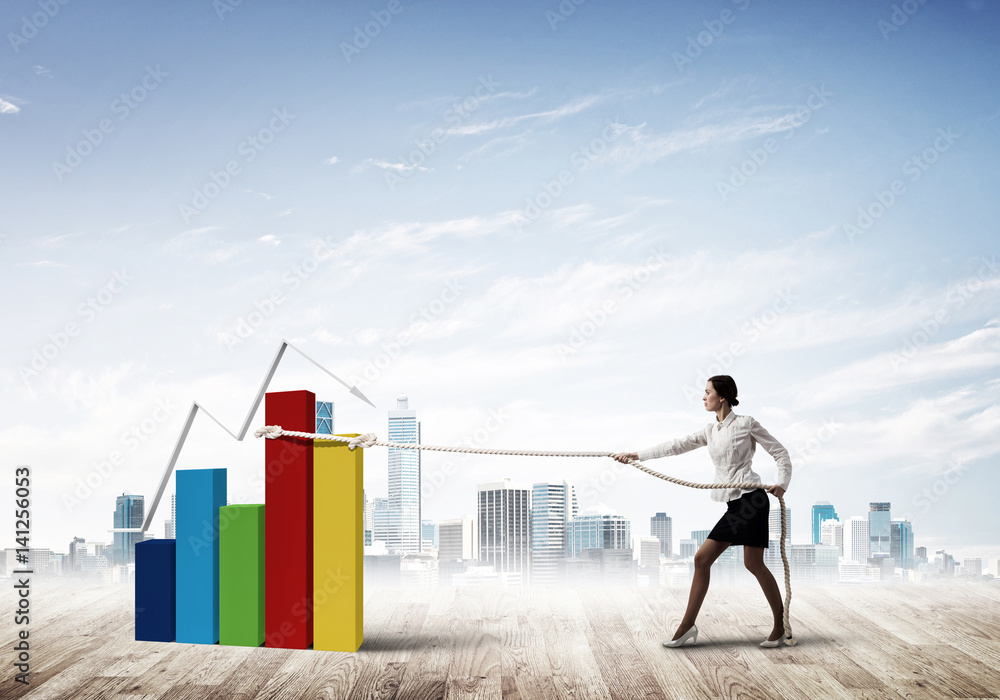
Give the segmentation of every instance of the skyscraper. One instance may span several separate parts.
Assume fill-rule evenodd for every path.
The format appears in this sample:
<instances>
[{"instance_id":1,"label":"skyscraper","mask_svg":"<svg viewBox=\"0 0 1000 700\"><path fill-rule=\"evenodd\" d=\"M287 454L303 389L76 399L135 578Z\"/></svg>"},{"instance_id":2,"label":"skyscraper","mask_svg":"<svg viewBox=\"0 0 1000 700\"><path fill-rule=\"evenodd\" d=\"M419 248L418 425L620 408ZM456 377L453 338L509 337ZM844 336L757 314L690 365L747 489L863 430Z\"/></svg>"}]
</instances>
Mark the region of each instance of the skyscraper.
<instances>
[{"instance_id":1,"label":"skyscraper","mask_svg":"<svg viewBox=\"0 0 1000 700\"><path fill-rule=\"evenodd\" d=\"M531 580L533 584L549 585L557 583L559 562L567 557L566 523L578 514L578 505L574 487L564 480L561 484L551 483L535 483L532 488L530 515Z\"/></svg>"},{"instance_id":2,"label":"skyscraper","mask_svg":"<svg viewBox=\"0 0 1000 700\"><path fill-rule=\"evenodd\" d=\"M176 494L171 494L171 517L165 521L164 530L164 539L175 539L176 529Z\"/></svg>"},{"instance_id":3,"label":"skyscraper","mask_svg":"<svg viewBox=\"0 0 1000 700\"><path fill-rule=\"evenodd\" d=\"M891 532L890 525L891 519L889 502L871 502L868 517L869 538L870 544L868 558L882 558L890 556L891 544Z\"/></svg>"},{"instance_id":4,"label":"skyscraper","mask_svg":"<svg viewBox=\"0 0 1000 700\"><path fill-rule=\"evenodd\" d=\"M853 516L848 520L844 530L844 557L857 564L867 564L869 553L869 522L867 518L859 516Z\"/></svg>"},{"instance_id":5,"label":"skyscraper","mask_svg":"<svg viewBox=\"0 0 1000 700\"><path fill-rule=\"evenodd\" d=\"M831 519L835 520L839 519L837 514L833 505L826 501L820 501L812 506L812 540L813 544L822 544L822 525L823 521Z\"/></svg>"},{"instance_id":6,"label":"skyscraper","mask_svg":"<svg viewBox=\"0 0 1000 700\"><path fill-rule=\"evenodd\" d=\"M781 509L780 504L772 503L769 512L769 540L779 542L781 533ZM786 506L786 544L790 544L792 540L792 509Z\"/></svg>"},{"instance_id":7,"label":"skyscraper","mask_svg":"<svg viewBox=\"0 0 1000 700\"><path fill-rule=\"evenodd\" d=\"M67 567L63 573L70 574L79 571L81 567L81 559L87 555L86 541L84 538L74 537L69 546Z\"/></svg>"},{"instance_id":8,"label":"skyscraper","mask_svg":"<svg viewBox=\"0 0 1000 700\"><path fill-rule=\"evenodd\" d=\"M890 555L895 561L895 565L905 569L915 569L913 535L911 522L905 519L893 519L890 524Z\"/></svg>"},{"instance_id":9,"label":"skyscraper","mask_svg":"<svg viewBox=\"0 0 1000 700\"><path fill-rule=\"evenodd\" d=\"M651 536L656 537L660 542L660 554L664 556L668 559L672 558L672 518L661 512L650 518L650 526Z\"/></svg>"},{"instance_id":10,"label":"skyscraper","mask_svg":"<svg viewBox=\"0 0 1000 700\"><path fill-rule=\"evenodd\" d=\"M438 523L432 520L421 520L421 535L423 543L429 543L431 547L437 548L439 544L439 534Z\"/></svg>"},{"instance_id":11,"label":"skyscraper","mask_svg":"<svg viewBox=\"0 0 1000 700\"><path fill-rule=\"evenodd\" d=\"M375 497L372 501L371 509L372 515L372 540L388 543L389 533L389 503L387 498Z\"/></svg>"},{"instance_id":12,"label":"skyscraper","mask_svg":"<svg viewBox=\"0 0 1000 700\"><path fill-rule=\"evenodd\" d=\"M141 528L144 520L144 497L140 495L133 495L124 493L116 498L116 507L114 515L114 528ZM113 553L115 565L125 565L134 562L134 547L136 542L142 541L143 535L139 532L115 532Z\"/></svg>"},{"instance_id":13,"label":"skyscraper","mask_svg":"<svg viewBox=\"0 0 1000 700\"><path fill-rule=\"evenodd\" d=\"M580 557L583 549L631 549L630 521L622 515L612 514L590 514L578 516L570 521L567 526L568 557L573 558Z\"/></svg>"},{"instance_id":14,"label":"skyscraper","mask_svg":"<svg viewBox=\"0 0 1000 700\"><path fill-rule=\"evenodd\" d=\"M388 448L388 533L387 548L390 553L408 553L421 551L421 451L413 449ZM400 394L397 398L397 408L388 412L388 435L391 442L416 444L420 442L420 424L416 418L416 411L408 408L408 396Z\"/></svg>"},{"instance_id":15,"label":"skyscraper","mask_svg":"<svg viewBox=\"0 0 1000 700\"><path fill-rule=\"evenodd\" d=\"M821 544L831 546L836 546L840 557L844 557L844 528L838 519L828 519L821 522Z\"/></svg>"},{"instance_id":16,"label":"skyscraper","mask_svg":"<svg viewBox=\"0 0 1000 700\"><path fill-rule=\"evenodd\" d=\"M315 432L319 434L323 434L334 435L334 406L333 402L316 401L316 415Z\"/></svg>"},{"instance_id":17,"label":"skyscraper","mask_svg":"<svg viewBox=\"0 0 1000 700\"><path fill-rule=\"evenodd\" d=\"M493 565L496 572L520 574L522 582L527 576L530 567L529 530L530 487L526 484L514 483L509 478L501 481L477 485L480 550L480 561Z\"/></svg>"},{"instance_id":18,"label":"skyscraper","mask_svg":"<svg viewBox=\"0 0 1000 700\"><path fill-rule=\"evenodd\" d=\"M439 562L462 560L479 560L478 520L470 517L442 520L439 525L439 549L438 558Z\"/></svg>"}]
</instances>

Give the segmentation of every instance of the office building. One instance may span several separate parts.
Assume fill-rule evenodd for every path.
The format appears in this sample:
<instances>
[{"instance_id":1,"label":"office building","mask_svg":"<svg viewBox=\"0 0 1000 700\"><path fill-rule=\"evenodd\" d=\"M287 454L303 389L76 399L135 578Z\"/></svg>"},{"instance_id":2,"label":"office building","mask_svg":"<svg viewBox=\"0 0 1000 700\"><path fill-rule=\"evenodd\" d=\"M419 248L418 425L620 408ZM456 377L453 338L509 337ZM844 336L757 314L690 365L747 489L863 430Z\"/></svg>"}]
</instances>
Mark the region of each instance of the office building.
<instances>
[{"instance_id":1,"label":"office building","mask_svg":"<svg viewBox=\"0 0 1000 700\"><path fill-rule=\"evenodd\" d=\"M144 520L144 497L140 495L135 495L124 493L116 498L116 508L114 514L114 528L141 528ZM143 537L141 532L114 532L113 564L118 565L127 565L134 562L134 548L136 542L142 541Z\"/></svg>"},{"instance_id":2,"label":"office building","mask_svg":"<svg viewBox=\"0 0 1000 700\"><path fill-rule=\"evenodd\" d=\"M439 533L438 524L432 520L421 520L421 536L424 548L429 545L434 548L438 548L439 542Z\"/></svg>"},{"instance_id":3,"label":"office building","mask_svg":"<svg viewBox=\"0 0 1000 700\"><path fill-rule=\"evenodd\" d=\"M560 562L567 557L567 523L578 515L578 504L574 487L564 480L562 483L535 483L532 487L530 513L531 584L550 585L557 583Z\"/></svg>"},{"instance_id":4,"label":"office building","mask_svg":"<svg viewBox=\"0 0 1000 700\"><path fill-rule=\"evenodd\" d=\"M769 541L780 542L781 528L781 510L780 503L771 503L769 511ZM792 542L792 508L786 508L786 546Z\"/></svg>"},{"instance_id":5,"label":"office building","mask_svg":"<svg viewBox=\"0 0 1000 700\"><path fill-rule=\"evenodd\" d=\"M848 561L858 564L866 565L868 561L869 549L869 522L867 518L859 516L851 516L845 525L843 534L844 540L844 556Z\"/></svg>"},{"instance_id":6,"label":"office building","mask_svg":"<svg viewBox=\"0 0 1000 700\"><path fill-rule=\"evenodd\" d=\"M421 450L389 447L388 452L388 533L387 546L389 553L413 553L421 551ZM416 411L408 407L408 397L400 394L397 398L397 409L388 411L388 437L390 442L416 444L420 442L420 424L417 420Z\"/></svg>"},{"instance_id":7,"label":"office building","mask_svg":"<svg viewBox=\"0 0 1000 700\"><path fill-rule=\"evenodd\" d=\"M316 401L316 410L315 433L333 435L334 433L334 402Z\"/></svg>"},{"instance_id":8,"label":"office building","mask_svg":"<svg viewBox=\"0 0 1000 700\"><path fill-rule=\"evenodd\" d=\"M465 517L454 519L442 520L439 525L439 547L438 558L439 562L470 560L478 561L480 557L479 552L478 519L470 517Z\"/></svg>"},{"instance_id":9,"label":"office building","mask_svg":"<svg viewBox=\"0 0 1000 700\"><path fill-rule=\"evenodd\" d=\"M623 516L615 514L592 514L578 516L569 521L567 525L567 557L572 558L579 558L583 549L631 549L631 541L630 522Z\"/></svg>"},{"instance_id":10,"label":"office building","mask_svg":"<svg viewBox=\"0 0 1000 700\"><path fill-rule=\"evenodd\" d=\"M375 497L371 501L372 521L372 542L382 541L388 548L389 534L389 502L387 498Z\"/></svg>"},{"instance_id":11,"label":"office building","mask_svg":"<svg viewBox=\"0 0 1000 700\"><path fill-rule=\"evenodd\" d=\"M895 560L896 566L905 569L915 569L915 562L912 526L911 522L905 519L893 519L890 523L890 556Z\"/></svg>"},{"instance_id":12,"label":"office building","mask_svg":"<svg viewBox=\"0 0 1000 700\"><path fill-rule=\"evenodd\" d=\"M698 547L696 540L692 539L681 539L680 542L679 555L681 559L692 559L697 551Z\"/></svg>"},{"instance_id":13,"label":"office building","mask_svg":"<svg viewBox=\"0 0 1000 700\"><path fill-rule=\"evenodd\" d=\"M525 583L529 574L530 560L529 538L530 524L529 515L531 488L528 484L514 483L509 478L502 481L477 485L477 492L480 550L480 562L492 565L496 573L503 575L499 578L511 583Z\"/></svg>"},{"instance_id":14,"label":"office building","mask_svg":"<svg viewBox=\"0 0 1000 700\"><path fill-rule=\"evenodd\" d=\"M891 552L891 519L889 502L871 502L868 515L869 539L870 544L868 558L880 558L889 557Z\"/></svg>"},{"instance_id":15,"label":"office building","mask_svg":"<svg viewBox=\"0 0 1000 700\"><path fill-rule=\"evenodd\" d=\"M838 519L825 519L821 525L821 544L829 546L833 546L838 547L839 557L844 557L844 528Z\"/></svg>"},{"instance_id":16,"label":"office building","mask_svg":"<svg viewBox=\"0 0 1000 700\"><path fill-rule=\"evenodd\" d=\"M812 540L813 544L822 544L822 523L827 520L839 520L838 516L833 505L826 501L820 501L812 506Z\"/></svg>"},{"instance_id":17,"label":"office building","mask_svg":"<svg viewBox=\"0 0 1000 700\"><path fill-rule=\"evenodd\" d=\"M673 556L672 541L672 518L661 512L650 518L650 528L651 536L656 537L660 542L660 554L670 560Z\"/></svg>"}]
</instances>

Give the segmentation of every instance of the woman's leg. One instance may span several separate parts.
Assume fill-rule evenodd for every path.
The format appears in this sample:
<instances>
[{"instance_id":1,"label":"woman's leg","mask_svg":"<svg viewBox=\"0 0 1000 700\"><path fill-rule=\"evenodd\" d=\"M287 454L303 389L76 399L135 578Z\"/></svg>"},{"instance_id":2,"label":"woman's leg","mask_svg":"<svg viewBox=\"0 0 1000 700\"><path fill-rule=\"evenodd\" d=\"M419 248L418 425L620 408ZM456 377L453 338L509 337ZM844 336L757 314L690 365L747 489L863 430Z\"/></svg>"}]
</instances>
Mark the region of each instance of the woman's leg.
<instances>
[{"instance_id":1,"label":"woman's leg","mask_svg":"<svg viewBox=\"0 0 1000 700\"><path fill-rule=\"evenodd\" d=\"M694 556L695 569L686 612L673 638L677 639L689 629L695 622L708 589L710 580L710 568L717 558L729 547L731 543L707 539Z\"/></svg>"},{"instance_id":2,"label":"woman's leg","mask_svg":"<svg viewBox=\"0 0 1000 700\"><path fill-rule=\"evenodd\" d=\"M772 611L774 619L774 626L768 640L778 639L784 633L783 614L783 604L779 587L774 577L764 563L763 557L764 553L764 547L744 546L744 552L745 566L757 579L761 586Z\"/></svg>"}]
</instances>

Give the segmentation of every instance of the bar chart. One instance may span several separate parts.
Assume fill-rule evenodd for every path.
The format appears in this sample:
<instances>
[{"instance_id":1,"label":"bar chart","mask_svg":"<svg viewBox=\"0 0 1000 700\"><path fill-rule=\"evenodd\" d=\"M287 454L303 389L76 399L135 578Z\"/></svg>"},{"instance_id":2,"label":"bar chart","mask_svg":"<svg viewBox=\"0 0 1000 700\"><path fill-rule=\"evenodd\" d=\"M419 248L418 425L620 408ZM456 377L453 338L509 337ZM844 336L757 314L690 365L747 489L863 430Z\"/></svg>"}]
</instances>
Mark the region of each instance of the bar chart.
<instances>
[{"instance_id":1,"label":"bar chart","mask_svg":"<svg viewBox=\"0 0 1000 700\"><path fill-rule=\"evenodd\" d=\"M227 504L227 468L185 469L176 470L176 540L146 540L136 544L135 640L355 652L363 642L363 450L350 450L346 444L285 436L264 442L264 504ZM311 433L322 420L332 424L328 403L317 402L313 391L268 392L265 396L265 423Z\"/></svg>"}]
</instances>

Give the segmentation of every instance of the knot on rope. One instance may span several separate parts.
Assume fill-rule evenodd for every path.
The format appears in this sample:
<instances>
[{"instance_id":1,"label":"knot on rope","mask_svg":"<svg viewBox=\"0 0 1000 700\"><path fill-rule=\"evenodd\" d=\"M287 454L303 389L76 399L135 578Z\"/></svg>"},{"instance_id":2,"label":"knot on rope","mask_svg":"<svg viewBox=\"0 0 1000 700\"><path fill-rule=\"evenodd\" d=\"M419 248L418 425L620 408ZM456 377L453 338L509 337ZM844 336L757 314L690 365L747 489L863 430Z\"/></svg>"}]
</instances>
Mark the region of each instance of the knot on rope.
<instances>
[{"instance_id":1,"label":"knot on rope","mask_svg":"<svg viewBox=\"0 0 1000 700\"><path fill-rule=\"evenodd\" d=\"M283 434L282 426L264 426L254 431L254 434L256 438L264 437L268 439L275 439L279 437Z\"/></svg>"},{"instance_id":2,"label":"knot on rope","mask_svg":"<svg viewBox=\"0 0 1000 700\"><path fill-rule=\"evenodd\" d=\"M352 450L359 446L363 448L367 448L373 446L377 440L377 436L373 433L367 433L351 439L348 444L349 449Z\"/></svg>"}]
</instances>

